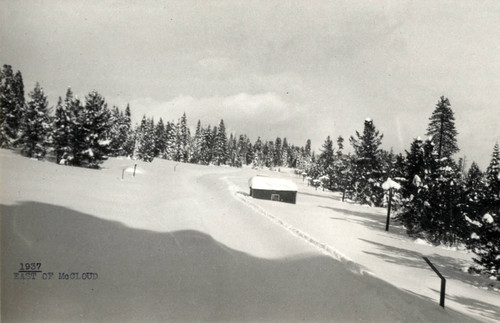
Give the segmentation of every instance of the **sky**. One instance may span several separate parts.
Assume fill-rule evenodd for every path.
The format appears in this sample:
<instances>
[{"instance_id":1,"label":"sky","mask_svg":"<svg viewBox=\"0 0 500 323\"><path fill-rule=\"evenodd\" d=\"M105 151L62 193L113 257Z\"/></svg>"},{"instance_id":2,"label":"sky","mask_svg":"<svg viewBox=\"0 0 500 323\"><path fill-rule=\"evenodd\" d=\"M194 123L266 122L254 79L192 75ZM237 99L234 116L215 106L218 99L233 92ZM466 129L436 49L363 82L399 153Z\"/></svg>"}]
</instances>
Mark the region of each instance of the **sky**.
<instances>
[{"instance_id":1,"label":"sky","mask_svg":"<svg viewBox=\"0 0 500 323\"><path fill-rule=\"evenodd\" d=\"M259 135L264 141L286 137L289 143L302 146L310 138L317 153L327 136L348 138L363 129L364 120L369 117L384 136L382 148L404 153L416 136L424 138L430 117L440 97L448 97L454 112L460 151L455 158L466 156L468 165L475 160L484 171L489 163L494 145L500 137L500 1L181 1L0 1L0 64L8 64L23 74L26 95L39 81L53 107L69 86L81 98L94 89L104 96L108 105L124 108L129 102L135 122L145 115L166 121L176 121L185 111L190 127L194 129L198 120L204 125L217 125L222 118L228 131L238 134L247 134L254 142Z\"/></svg>"}]
</instances>

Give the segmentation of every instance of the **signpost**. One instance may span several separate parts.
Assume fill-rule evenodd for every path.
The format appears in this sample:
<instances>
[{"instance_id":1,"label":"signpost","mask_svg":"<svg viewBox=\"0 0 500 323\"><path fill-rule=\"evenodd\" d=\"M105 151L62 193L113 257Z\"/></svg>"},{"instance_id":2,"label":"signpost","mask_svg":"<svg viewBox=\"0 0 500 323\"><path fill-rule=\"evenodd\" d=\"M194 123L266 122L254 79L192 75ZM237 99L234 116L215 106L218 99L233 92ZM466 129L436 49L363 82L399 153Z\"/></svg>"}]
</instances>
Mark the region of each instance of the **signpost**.
<instances>
[{"instance_id":1,"label":"signpost","mask_svg":"<svg viewBox=\"0 0 500 323\"><path fill-rule=\"evenodd\" d=\"M399 190L401 186L390 178L389 178L382 184L382 188L389 191L388 203L388 207L386 223L385 231L389 231L390 216L392 200L392 195L393 189Z\"/></svg>"}]
</instances>

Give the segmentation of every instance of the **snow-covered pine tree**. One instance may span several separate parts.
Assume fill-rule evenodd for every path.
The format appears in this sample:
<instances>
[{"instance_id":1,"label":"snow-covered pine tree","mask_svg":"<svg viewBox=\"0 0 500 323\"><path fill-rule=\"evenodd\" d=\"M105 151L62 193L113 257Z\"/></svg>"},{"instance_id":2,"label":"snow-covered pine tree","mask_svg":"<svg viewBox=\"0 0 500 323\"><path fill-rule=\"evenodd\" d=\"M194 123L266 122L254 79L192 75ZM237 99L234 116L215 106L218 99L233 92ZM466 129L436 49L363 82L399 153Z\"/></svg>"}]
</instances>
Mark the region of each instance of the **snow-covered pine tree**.
<instances>
[{"instance_id":1,"label":"snow-covered pine tree","mask_svg":"<svg viewBox=\"0 0 500 323\"><path fill-rule=\"evenodd\" d=\"M430 120L427 131L427 136L432 137L437 153L438 159L445 157L450 157L455 153L459 151L456 138L458 134L457 130L455 129L454 116L449 100L443 96L441 96L440 100L437 104L429 120Z\"/></svg>"},{"instance_id":2,"label":"snow-covered pine tree","mask_svg":"<svg viewBox=\"0 0 500 323\"><path fill-rule=\"evenodd\" d=\"M109 136L110 140L109 149L109 156L119 156L123 148L124 142L122 141L126 138L121 137L122 118L123 118L118 107L113 106L111 110L110 117L110 125Z\"/></svg>"},{"instance_id":3,"label":"snow-covered pine tree","mask_svg":"<svg viewBox=\"0 0 500 323\"><path fill-rule=\"evenodd\" d=\"M239 155L238 146L238 144L236 140L236 136L234 136L231 132L228 142L228 160L227 162L230 166L235 167L240 167L242 166L241 159Z\"/></svg>"},{"instance_id":4,"label":"snow-covered pine tree","mask_svg":"<svg viewBox=\"0 0 500 323\"><path fill-rule=\"evenodd\" d=\"M476 162L472 162L468 172L467 171L466 183L467 187L472 188L470 189L475 190L482 189L484 184L483 178L483 174L480 169Z\"/></svg>"},{"instance_id":5,"label":"snow-covered pine tree","mask_svg":"<svg viewBox=\"0 0 500 323\"><path fill-rule=\"evenodd\" d=\"M298 155L297 153L296 168L297 168L303 171L307 171L311 166L312 162L311 145L311 140L307 138L306 145L304 146L299 148Z\"/></svg>"},{"instance_id":6,"label":"snow-covered pine tree","mask_svg":"<svg viewBox=\"0 0 500 323\"><path fill-rule=\"evenodd\" d=\"M239 164L241 165L245 165L247 164L246 160L247 160L248 149L247 142L247 137L244 135L239 135L236 149L237 153L237 157L239 160Z\"/></svg>"},{"instance_id":7,"label":"snow-covered pine tree","mask_svg":"<svg viewBox=\"0 0 500 323\"><path fill-rule=\"evenodd\" d=\"M438 159L434 144L430 139L423 143L418 137L412 144L410 152L407 152L406 181L402 182L403 206L397 217L404 225L409 235L424 238L434 243L443 243L451 245L459 241L467 229L467 225L463 216L465 192L464 182L455 162L449 158L445 157Z\"/></svg>"},{"instance_id":8,"label":"snow-covered pine tree","mask_svg":"<svg viewBox=\"0 0 500 323\"><path fill-rule=\"evenodd\" d=\"M147 119L145 115L144 115L139 126L136 131L137 135L136 139L137 143L135 158L144 161L148 162L152 162L154 158L155 141L154 134L155 127L154 126L154 122L153 118Z\"/></svg>"},{"instance_id":9,"label":"snow-covered pine tree","mask_svg":"<svg viewBox=\"0 0 500 323\"><path fill-rule=\"evenodd\" d=\"M203 165L208 165L211 163L212 157L212 141L213 143L212 134L212 130L210 125L208 125L206 129L201 128L200 148L200 152L199 163Z\"/></svg>"},{"instance_id":10,"label":"snow-covered pine tree","mask_svg":"<svg viewBox=\"0 0 500 323\"><path fill-rule=\"evenodd\" d=\"M245 164L248 165L252 164L252 163L254 159L254 149L250 139L246 136L245 135L246 141L246 146L247 148L245 156Z\"/></svg>"},{"instance_id":11,"label":"snow-covered pine tree","mask_svg":"<svg viewBox=\"0 0 500 323\"><path fill-rule=\"evenodd\" d=\"M274 167L274 150L275 152L274 142L272 141L268 141L264 144L263 148L262 153L263 151L264 165L267 167L271 169Z\"/></svg>"},{"instance_id":12,"label":"snow-covered pine tree","mask_svg":"<svg viewBox=\"0 0 500 323\"><path fill-rule=\"evenodd\" d=\"M135 135L134 130L132 126L130 106L127 104L123 118L122 123L121 133L120 135L126 138L124 143L122 155L125 156L132 156L134 151L135 141Z\"/></svg>"},{"instance_id":13,"label":"snow-covered pine tree","mask_svg":"<svg viewBox=\"0 0 500 323\"><path fill-rule=\"evenodd\" d=\"M20 135L17 141L22 153L27 156L41 159L46 155L49 145L50 125L51 121L50 121L47 98L39 84L40 83L36 83L34 90L29 93L29 101L27 102L26 109L23 115L23 119L21 123Z\"/></svg>"},{"instance_id":14,"label":"snow-covered pine tree","mask_svg":"<svg viewBox=\"0 0 500 323\"><path fill-rule=\"evenodd\" d=\"M275 140L274 146L273 163L275 167L281 167L283 163L282 158L282 141L280 137L277 137Z\"/></svg>"},{"instance_id":15,"label":"snow-covered pine tree","mask_svg":"<svg viewBox=\"0 0 500 323\"><path fill-rule=\"evenodd\" d=\"M98 168L108 153L109 146L110 112L104 99L97 91L92 91L85 97L85 105L82 107L78 99L74 99L71 104L72 122L72 128L73 132L72 139L72 154L68 158L68 162L73 165L86 165L91 168Z\"/></svg>"},{"instance_id":16,"label":"snow-covered pine tree","mask_svg":"<svg viewBox=\"0 0 500 323\"><path fill-rule=\"evenodd\" d=\"M203 131L200 120L198 120L196 128L194 137L192 139L192 150L190 156L190 163L200 163L201 155L201 147L203 139Z\"/></svg>"},{"instance_id":17,"label":"snow-covered pine tree","mask_svg":"<svg viewBox=\"0 0 500 323\"><path fill-rule=\"evenodd\" d=\"M255 168L261 168L263 167L265 162L263 150L264 148L262 141L260 137L259 136L253 146L254 153L254 157L252 161L252 167Z\"/></svg>"},{"instance_id":18,"label":"snow-covered pine tree","mask_svg":"<svg viewBox=\"0 0 500 323\"><path fill-rule=\"evenodd\" d=\"M481 226L481 219L483 214L487 212L485 206L486 195L485 188L485 179L477 164L473 162L470 167L465 180L465 206L463 211L464 217L468 224L468 230L464 236L462 237L466 244L470 249L474 249L476 243L476 239L478 236L476 232L476 226Z\"/></svg>"},{"instance_id":19,"label":"snow-covered pine tree","mask_svg":"<svg viewBox=\"0 0 500 323\"><path fill-rule=\"evenodd\" d=\"M354 198L360 203L365 204L369 204L373 206L378 206L382 205L384 193L380 185L382 180L380 153L379 147L383 137L375 127L372 119L367 118L364 123L364 128L362 136L357 130L355 139L354 135L350 137L350 142L354 149L356 158L354 171L356 180L354 191Z\"/></svg>"},{"instance_id":20,"label":"snow-covered pine tree","mask_svg":"<svg viewBox=\"0 0 500 323\"><path fill-rule=\"evenodd\" d=\"M0 148L10 148L15 146L15 142L18 137L18 132L21 124L20 123L23 118L23 112L25 108L24 87L21 73L18 71L14 74L11 65L4 65L0 71Z\"/></svg>"},{"instance_id":21,"label":"snow-covered pine tree","mask_svg":"<svg viewBox=\"0 0 500 323\"><path fill-rule=\"evenodd\" d=\"M412 236L424 237L425 231L429 229L431 216L429 200L431 196L428 183L431 179L430 174L435 171L436 167L433 154L434 145L429 139L424 142L418 137L411 143L410 151L406 151L406 181L403 182L401 192L403 199L403 206L396 219L404 225L408 234Z\"/></svg>"},{"instance_id":22,"label":"snow-covered pine tree","mask_svg":"<svg viewBox=\"0 0 500 323\"><path fill-rule=\"evenodd\" d=\"M288 167L289 167L289 154L290 148L288 144L288 142L286 136L283 140L281 158L281 166Z\"/></svg>"},{"instance_id":23,"label":"snow-covered pine tree","mask_svg":"<svg viewBox=\"0 0 500 323\"><path fill-rule=\"evenodd\" d=\"M306 157L311 157L312 155L312 150L311 146L312 148L311 140L309 139L307 139L306 144L304 148L304 153Z\"/></svg>"},{"instance_id":24,"label":"snow-covered pine tree","mask_svg":"<svg viewBox=\"0 0 500 323\"><path fill-rule=\"evenodd\" d=\"M499 196L500 190L500 180L499 176L500 166L500 157L499 146L498 141L494 146L491 160L489 165L486 171L486 179L487 181L489 194L493 196Z\"/></svg>"},{"instance_id":25,"label":"snow-covered pine tree","mask_svg":"<svg viewBox=\"0 0 500 323\"><path fill-rule=\"evenodd\" d=\"M165 126L163 121L161 117L158 123L156 124L154 132L154 157L163 158L164 158L166 149L166 143Z\"/></svg>"},{"instance_id":26,"label":"snow-covered pine tree","mask_svg":"<svg viewBox=\"0 0 500 323\"><path fill-rule=\"evenodd\" d=\"M70 111L73 98L73 93L69 87L66 92L66 96L64 102L63 102L60 96L56 108L52 128L53 146L56 158L56 162L66 164L68 156L72 155L72 139L73 131L72 127L73 123L71 119L71 113Z\"/></svg>"},{"instance_id":27,"label":"snow-covered pine tree","mask_svg":"<svg viewBox=\"0 0 500 323\"><path fill-rule=\"evenodd\" d=\"M482 190L477 190L482 193L477 202L469 200L470 203L478 205L473 214L468 214L472 221L468 221L472 224L472 233L467 243L469 248L479 257L473 260L482 267L482 271L493 277L500 281L500 155L498 141L494 147L491 161L486 171L484 186Z\"/></svg>"},{"instance_id":28,"label":"snow-covered pine tree","mask_svg":"<svg viewBox=\"0 0 500 323\"><path fill-rule=\"evenodd\" d=\"M429 209L430 213L431 225L427 231L427 239L436 243L440 242L449 245L453 245L460 241L467 229L467 224L463 215L463 211L465 207L465 187L463 178L455 162L449 158L445 157L437 161L437 168L434 172L430 174L431 179L429 182L430 199L428 201L430 205Z\"/></svg>"},{"instance_id":29,"label":"snow-covered pine tree","mask_svg":"<svg viewBox=\"0 0 500 323\"><path fill-rule=\"evenodd\" d=\"M334 178L335 176L334 171L335 169L334 165L335 159L335 154L333 146L333 142L328 135L322 146L321 152L317 160L319 172L318 176L327 176L329 180L325 180L325 183L323 183L328 189L333 190L334 188Z\"/></svg>"},{"instance_id":30,"label":"snow-covered pine tree","mask_svg":"<svg viewBox=\"0 0 500 323\"><path fill-rule=\"evenodd\" d=\"M187 120L185 112L178 122L176 137L176 151L174 159L176 161L184 162L188 162L189 160L188 146L189 140L189 130L187 126Z\"/></svg>"},{"instance_id":31,"label":"snow-covered pine tree","mask_svg":"<svg viewBox=\"0 0 500 323\"><path fill-rule=\"evenodd\" d=\"M228 154L228 141L224 122L221 118L215 138L214 162L218 165L225 165L229 157Z\"/></svg>"},{"instance_id":32,"label":"snow-covered pine tree","mask_svg":"<svg viewBox=\"0 0 500 323\"><path fill-rule=\"evenodd\" d=\"M343 201L344 199L349 187L350 182L349 173L348 171L350 167L350 156L344 154L343 150L344 146L344 139L341 135L337 139L337 151L333 162L332 185L332 189L339 190L343 192Z\"/></svg>"},{"instance_id":33,"label":"snow-covered pine tree","mask_svg":"<svg viewBox=\"0 0 500 323\"><path fill-rule=\"evenodd\" d=\"M175 123L173 122L167 122L166 127L166 149L165 158L169 160L174 160L175 156L176 148L176 140L177 128Z\"/></svg>"},{"instance_id":34,"label":"snow-covered pine tree","mask_svg":"<svg viewBox=\"0 0 500 323\"><path fill-rule=\"evenodd\" d=\"M85 107L84 111L83 128L87 130L87 136L85 137L86 149L81 154L88 162L88 166L91 168L98 168L100 163L102 163L109 151L109 145L110 141L109 134L109 130L111 126L110 121L110 112L104 98L96 91L91 91L86 97Z\"/></svg>"}]
</instances>

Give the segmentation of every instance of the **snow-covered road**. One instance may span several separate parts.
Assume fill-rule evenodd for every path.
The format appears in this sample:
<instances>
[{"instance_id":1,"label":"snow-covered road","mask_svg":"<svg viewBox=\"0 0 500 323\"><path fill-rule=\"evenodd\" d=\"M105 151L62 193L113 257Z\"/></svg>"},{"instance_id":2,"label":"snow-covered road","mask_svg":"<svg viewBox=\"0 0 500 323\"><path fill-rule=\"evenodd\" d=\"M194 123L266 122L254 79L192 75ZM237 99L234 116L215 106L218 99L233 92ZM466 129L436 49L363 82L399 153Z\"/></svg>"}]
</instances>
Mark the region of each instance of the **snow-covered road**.
<instances>
[{"instance_id":1,"label":"snow-covered road","mask_svg":"<svg viewBox=\"0 0 500 323\"><path fill-rule=\"evenodd\" d=\"M100 171L60 166L19 157L8 151L0 150L1 183L0 192L2 275L2 321L78 322L249 321L367 321L371 322L420 321L460 322L474 320L448 309L444 310L431 301L408 293L370 275L353 273L345 264L328 256L267 218L239 198L246 193L245 180L255 174L254 170L207 167L156 160L152 163L139 163L135 178L127 171L121 180L122 170L133 166L134 161L110 159ZM27 263L41 264L35 279L20 279Z\"/></svg>"}]
</instances>

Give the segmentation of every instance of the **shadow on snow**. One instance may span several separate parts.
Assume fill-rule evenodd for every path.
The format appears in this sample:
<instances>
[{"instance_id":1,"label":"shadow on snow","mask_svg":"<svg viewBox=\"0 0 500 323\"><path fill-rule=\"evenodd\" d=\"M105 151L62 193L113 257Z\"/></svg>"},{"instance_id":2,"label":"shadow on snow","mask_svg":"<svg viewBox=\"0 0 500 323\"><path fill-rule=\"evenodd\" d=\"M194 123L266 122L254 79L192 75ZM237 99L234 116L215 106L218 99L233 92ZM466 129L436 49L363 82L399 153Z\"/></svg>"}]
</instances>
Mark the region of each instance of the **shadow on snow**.
<instances>
[{"instance_id":1,"label":"shadow on snow","mask_svg":"<svg viewBox=\"0 0 500 323\"><path fill-rule=\"evenodd\" d=\"M135 321L426 321L434 320L454 322L471 319L452 311L441 311L435 304L419 299L371 276L358 276L348 271L343 264L325 256L315 256L292 259L286 258L273 260L257 258L227 247L203 232L195 231L157 232L127 227L120 223L99 218L60 206L34 202L25 202L15 205L0 205L2 260L2 318L6 321L98 321L114 322ZM18 271L20 262L42 262L42 271L56 273L52 280L37 279L29 281L13 280L13 274ZM100 278L94 281L57 279L59 272L97 272Z\"/></svg>"},{"instance_id":2,"label":"shadow on snow","mask_svg":"<svg viewBox=\"0 0 500 323\"><path fill-rule=\"evenodd\" d=\"M386 219L383 215L379 215L367 212L363 212L340 208L327 206L318 206L321 208L329 209L336 212L346 215L346 217L331 217L332 220L340 220L362 225L369 228L379 231L385 231ZM398 235L406 235L406 231L400 224L396 223L391 219L389 227L389 232L394 233ZM355 218L351 217L347 217L349 215L357 217Z\"/></svg>"}]
</instances>

